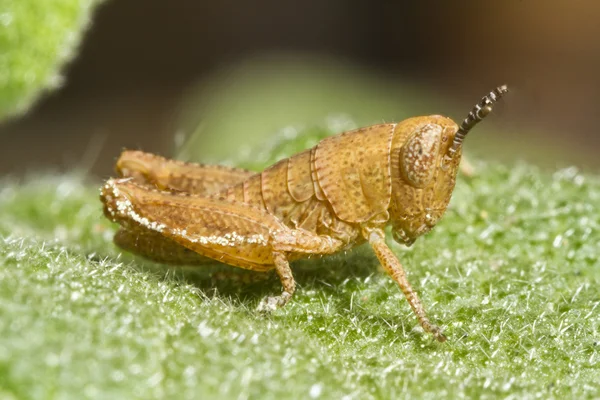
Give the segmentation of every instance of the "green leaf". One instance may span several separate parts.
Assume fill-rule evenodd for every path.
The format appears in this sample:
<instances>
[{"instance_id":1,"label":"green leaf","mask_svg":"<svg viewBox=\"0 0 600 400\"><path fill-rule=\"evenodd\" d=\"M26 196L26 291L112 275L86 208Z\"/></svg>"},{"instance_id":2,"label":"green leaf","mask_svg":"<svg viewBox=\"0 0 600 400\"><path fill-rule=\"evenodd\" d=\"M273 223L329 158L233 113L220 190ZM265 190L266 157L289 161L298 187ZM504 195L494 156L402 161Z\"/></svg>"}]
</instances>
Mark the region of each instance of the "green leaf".
<instances>
[{"instance_id":1,"label":"green leaf","mask_svg":"<svg viewBox=\"0 0 600 400\"><path fill-rule=\"evenodd\" d=\"M82 36L89 24L93 9L102 0L0 0L0 120L9 116L25 112L39 97L44 92L58 88L62 84L61 67L74 57Z\"/></svg>"},{"instance_id":2,"label":"green leaf","mask_svg":"<svg viewBox=\"0 0 600 400\"><path fill-rule=\"evenodd\" d=\"M279 399L334 398L363 399L419 398L597 398L600 393L600 262L597 255L600 238L600 178L569 168L549 174L526 164L501 165L476 162L473 178L459 177L449 210L436 228L408 249L389 242L405 267L432 320L444 327L449 340L441 345L423 333L401 292L380 268L368 247L318 260L312 259L294 263L293 268L299 287L290 304L268 317L253 311L262 297L282 290L275 276L259 282L246 279L252 273L231 267L168 268L122 252L110 241L116 228L102 216L97 183L88 182L81 176L30 176L24 183L0 180L0 398L102 398L155 399L164 398ZM257 169L330 133L326 130L301 131L275 138L252 165ZM233 280L210 278L213 271L229 272Z\"/></svg>"}]
</instances>

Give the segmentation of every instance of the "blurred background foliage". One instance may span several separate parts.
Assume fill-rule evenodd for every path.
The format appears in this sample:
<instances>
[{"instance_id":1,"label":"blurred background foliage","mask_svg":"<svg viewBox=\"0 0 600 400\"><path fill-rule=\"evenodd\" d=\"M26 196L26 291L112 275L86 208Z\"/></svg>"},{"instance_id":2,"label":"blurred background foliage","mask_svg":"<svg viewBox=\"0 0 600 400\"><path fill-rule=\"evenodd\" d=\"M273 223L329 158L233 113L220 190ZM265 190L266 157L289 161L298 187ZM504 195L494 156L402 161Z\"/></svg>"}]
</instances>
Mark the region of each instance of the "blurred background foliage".
<instances>
[{"instance_id":1,"label":"blurred background foliage","mask_svg":"<svg viewBox=\"0 0 600 400\"><path fill-rule=\"evenodd\" d=\"M595 170L600 162L594 150L600 143L597 132L600 58L599 26L596 22L600 4L591 0L574 2L533 0L498 2L372 2L360 4L338 0L291 2L266 1L260 4L182 0L111 0L98 8L92 25L81 44L78 57L57 73L58 67L71 57L95 1L48 1L0 0L0 66L2 115L22 110L43 88L54 87L65 77L62 88L42 98L26 115L3 121L0 134L7 144L0 147L0 173L18 174L38 169L66 170L83 166L102 178L111 173L112 163L122 148L137 148L195 160L236 159L277 131L322 126L344 114L362 125L398 119L418 114L444 114L460 121L480 97L498 84L508 83L513 93L469 140L467 152L478 157L506 160L520 159L551 167L573 164Z\"/></svg>"},{"instance_id":2,"label":"blurred background foliage","mask_svg":"<svg viewBox=\"0 0 600 400\"><path fill-rule=\"evenodd\" d=\"M61 66L75 56L82 34L89 23L93 8L101 0L0 0L0 120L12 115L24 113L43 91L58 88L63 80L60 70Z\"/></svg>"}]
</instances>

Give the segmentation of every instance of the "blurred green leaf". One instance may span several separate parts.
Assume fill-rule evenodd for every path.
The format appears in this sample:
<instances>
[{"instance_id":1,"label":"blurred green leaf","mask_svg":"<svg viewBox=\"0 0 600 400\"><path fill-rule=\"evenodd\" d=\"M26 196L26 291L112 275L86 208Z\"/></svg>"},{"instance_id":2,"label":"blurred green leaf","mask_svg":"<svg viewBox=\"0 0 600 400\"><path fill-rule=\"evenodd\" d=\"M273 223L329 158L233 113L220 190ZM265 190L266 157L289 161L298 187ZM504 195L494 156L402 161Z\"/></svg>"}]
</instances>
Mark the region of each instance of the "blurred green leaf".
<instances>
[{"instance_id":1,"label":"blurred green leaf","mask_svg":"<svg viewBox=\"0 0 600 400\"><path fill-rule=\"evenodd\" d=\"M247 151L258 147L282 127L291 126L296 130L322 126L324 121L331 121L328 127L338 133L347 127L342 124L334 127L336 121L342 121L350 116L359 126L396 120L419 114L429 114L440 106L416 86L406 83L390 82L388 77L372 76L368 71L339 62L320 58L273 56L249 60L228 70L224 69L218 74L208 78L193 89L184 104L181 120L182 131L189 134L185 140L179 139L182 145L178 152L180 157L193 160L220 159L227 158L239 151Z\"/></svg>"},{"instance_id":2,"label":"blurred green leaf","mask_svg":"<svg viewBox=\"0 0 600 400\"><path fill-rule=\"evenodd\" d=\"M76 55L77 47L85 30L89 25L92 11L101 0L0 0L0 119L13 115L25 112L44 91L55 89L61 85L62 81L60 70L62 66Z\"/></svg>"}]
</instances>

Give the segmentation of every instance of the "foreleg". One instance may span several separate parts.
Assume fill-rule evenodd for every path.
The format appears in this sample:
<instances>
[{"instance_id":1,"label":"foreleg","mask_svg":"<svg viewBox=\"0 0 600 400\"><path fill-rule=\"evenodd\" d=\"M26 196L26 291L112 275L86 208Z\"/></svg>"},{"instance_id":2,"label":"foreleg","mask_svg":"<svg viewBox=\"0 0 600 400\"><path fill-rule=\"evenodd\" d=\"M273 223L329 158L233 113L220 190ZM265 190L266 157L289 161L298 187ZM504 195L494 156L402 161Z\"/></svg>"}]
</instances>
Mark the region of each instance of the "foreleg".
<instances>
[{"instance_id":1,"label":"foreleg","mask_svg":"<svg viewBox=\"0 0 600 400\"><path fill-rule=\"evenodd\" d=\"M423 305L407 279L406 274L401 264L395 255L387 245L385 241L385 233L380 229L365 229L364 235L369 242L382 266L399 286L418 319L420 324L426 332L431 333L438 341L443 342L447 340L439 327L432 324L427 316Z\"/></svg>"}]
</instances>

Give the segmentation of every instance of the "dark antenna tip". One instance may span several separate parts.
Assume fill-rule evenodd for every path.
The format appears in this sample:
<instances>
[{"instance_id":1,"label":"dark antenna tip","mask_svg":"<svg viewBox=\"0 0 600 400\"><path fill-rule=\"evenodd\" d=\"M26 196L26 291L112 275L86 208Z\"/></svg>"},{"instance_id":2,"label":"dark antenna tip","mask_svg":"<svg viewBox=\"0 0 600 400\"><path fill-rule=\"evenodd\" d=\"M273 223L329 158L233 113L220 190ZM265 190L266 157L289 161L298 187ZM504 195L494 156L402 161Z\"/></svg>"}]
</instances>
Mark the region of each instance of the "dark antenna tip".
<instances>
[{"instance_id":1,"label":"dark antenna tip","mask_svg":"<svg viewBox=\"0 0 600 400\"><path fill-rule=\"evenodd\" d=\"M493 104L500 100L508 91L508 87L505 85L501 85L482 98L480 102L474 106L474 107L465 119L464 119L455 135L453 142L448 151L450 157L453 157L461 146L467 133L479 122L487 116L492 110Z\"/></svg>"}]
</instances>

